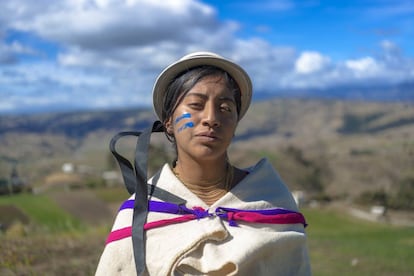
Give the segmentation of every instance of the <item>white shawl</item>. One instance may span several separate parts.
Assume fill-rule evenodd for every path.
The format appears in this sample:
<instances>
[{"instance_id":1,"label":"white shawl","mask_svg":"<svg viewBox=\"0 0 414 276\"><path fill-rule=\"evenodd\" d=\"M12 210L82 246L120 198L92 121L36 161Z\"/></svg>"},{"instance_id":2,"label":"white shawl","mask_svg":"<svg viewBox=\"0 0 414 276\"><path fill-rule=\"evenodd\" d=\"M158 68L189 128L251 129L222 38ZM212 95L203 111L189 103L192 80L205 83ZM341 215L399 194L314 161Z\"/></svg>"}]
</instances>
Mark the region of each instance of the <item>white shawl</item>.
<instances>
[{"instance_id":1,"label":"white shawl","mask_svg":"<svg viewBox=\"0 0 414 276\"><path fill-rule=\"evenodd\" d=\"M306 237L303 224L276 224L240 223L235 227L217 217L213 217L185 222L148 230L146 234L146 270L149 275L311 275L310 266L306 244ZM253 167L246 169L249 173L240 183L210 207L184 186L176 177L167 164L148 182L151 183L157 179L156 185L186 200L189 208L196 206L211 210L221 207L253 210L258 209L284 208L294 211L298 210L294 200L291 194L269 162L264 159ZM131 236L106 245L97 268L96 275L136 275ZM132 209L124 209L118 213L112 231L132 225ZM149 222L178 216L170 214L150 212L147 221Z\"/></svg>"}]
</instances>

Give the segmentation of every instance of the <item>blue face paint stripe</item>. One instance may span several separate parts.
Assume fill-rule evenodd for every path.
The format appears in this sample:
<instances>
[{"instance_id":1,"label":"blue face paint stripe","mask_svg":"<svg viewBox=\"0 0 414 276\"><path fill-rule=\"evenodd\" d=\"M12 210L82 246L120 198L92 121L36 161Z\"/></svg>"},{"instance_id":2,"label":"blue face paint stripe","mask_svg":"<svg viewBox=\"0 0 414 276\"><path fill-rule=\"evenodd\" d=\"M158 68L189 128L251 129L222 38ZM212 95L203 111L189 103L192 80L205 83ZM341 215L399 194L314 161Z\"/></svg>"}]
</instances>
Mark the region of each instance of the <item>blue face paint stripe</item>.
<instances>
[{"instance_id":1,"label":"blue face paint stripe","mask_svg":"<svg viewBox=\"0 0 414 276\"><path fill-rule=\"evenodd\" d=\"M176 117L175 124L176 124L183 119L187 118L191 118L191 114L189 113L184 113L184 114L177 118Z\"/></svg>"},{"instance_id":2,"label":"blue face paint stripe","mask_svg":"<svg viewBox=\"0 0 414 276\"><path fill-rule=\"evenodd\" d=\"M178 129L178 132L182 132L181 131L187 128L191 128L194 127L194 123L192 122L187 122L187 123L183 125L183 126Z\"/></svg>"}]
</instances>

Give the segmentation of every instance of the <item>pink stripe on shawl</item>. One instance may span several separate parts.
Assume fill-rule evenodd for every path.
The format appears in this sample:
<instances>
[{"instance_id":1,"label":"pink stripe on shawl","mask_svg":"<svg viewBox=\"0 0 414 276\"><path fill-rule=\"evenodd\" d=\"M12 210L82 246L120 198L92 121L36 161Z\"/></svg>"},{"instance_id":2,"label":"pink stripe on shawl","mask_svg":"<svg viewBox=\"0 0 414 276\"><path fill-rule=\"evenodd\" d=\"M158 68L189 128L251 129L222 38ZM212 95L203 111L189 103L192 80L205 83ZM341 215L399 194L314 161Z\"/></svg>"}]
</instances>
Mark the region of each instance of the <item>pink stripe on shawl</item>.
<instances>
[{"instance_id":1,"label":"pink stripe on shawl","mask_svg":"<svg viewBox=\"0 0 414 276\"><path fill-rule=\"evenodd\" d=\"M144 226L144 230L147 230L160 227L165 226L172 224L184 222L196 219L195 215L189 214L191 215L185 215L178 217L170 219L159 220L157 221L146 223ZM115 230L110 233L106 241L106 244L129 237L132 235L132 227L131 226L127 227L126 227Z\"/></svg>"}]
</instances>

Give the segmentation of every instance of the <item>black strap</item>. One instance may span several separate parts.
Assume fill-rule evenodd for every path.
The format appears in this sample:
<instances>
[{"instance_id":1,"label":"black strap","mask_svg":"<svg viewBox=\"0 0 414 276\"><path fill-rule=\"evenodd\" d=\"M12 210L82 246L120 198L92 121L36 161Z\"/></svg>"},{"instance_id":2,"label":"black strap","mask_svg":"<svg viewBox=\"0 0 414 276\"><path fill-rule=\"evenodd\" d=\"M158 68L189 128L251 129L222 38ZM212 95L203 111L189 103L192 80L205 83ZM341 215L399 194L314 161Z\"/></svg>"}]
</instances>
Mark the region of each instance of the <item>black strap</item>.
<instances>
[{"instance_id":1,"label":"black strap","mask_svg":"<svg viewBox=\"0 0 414 276\"><path fill-rule=\"evenodd\" d=\"M149 193L150 197L153 196L154 196L164 201L172 203L179 205L185 204L186 202L187 201L182 198L177 196L161 188L156 186L157 185L152 185L148 184Z\"/></svg>"},{"instance_id":2,"label":"black strap","mask_svg":"<svg viewBox=\"0 0 414 276\"><path fill-rule=\"evenodd\" d=\"M110 142L110 150L118 162L121 170L126 188L130 194L135 194L132 228L132 239L137 275L143 275L145 271L145 238L144 225L147 219L148 207L148 188L150 188L151 194L163 200L179 204L184 204L185 200L169 192L155 186L147 184L147 170L148 154L151 132L163 132L163 124L159 121L155 121L151 128L146 129L142 132L132 131L121 132L115 135ZM135 158L133 167L130 162L116 151L116 144L118 140L125 136L139 136L136 147Z\"/></svg>"},{"instance_id":3,"label":"black strap","mask_svg":"<svg viewBox=\"0 0 414 276\"><path fill-rule=\"evenodd\" d=\"M117 133L111 140L110 143L110 150L117 161L120 167L124 182L129 194L135 193L136 183L136 178L134 169L131 163L127 159L117 152L116 145L119 139L128 136L134 136L139 137L141 134L141 132L135 131L125 131ZM164 201L167 201L179 205L186 203L186 200L183 199L155 185L147 184L147 188L149 192L150 197L154 196Z\"/></svg>"},{"instance_id":4,"label":"black strap","mask_svg":"<svg viewBox=\"0 0 414 276\"><path fill-rule=\"evenodd\" d=\"M116 144L119 139L126 136L136 136L136 137L140 136L141 132L131 131L124 131L126 132L121 132L117 134L111 139L110 144L110 150L118 162L118 164L119 164L124 181L124 183L128 191L131 195L135 192L136 184L136 179L134 169L130 162L116 151Z\"/></svg>"}]
</instances>

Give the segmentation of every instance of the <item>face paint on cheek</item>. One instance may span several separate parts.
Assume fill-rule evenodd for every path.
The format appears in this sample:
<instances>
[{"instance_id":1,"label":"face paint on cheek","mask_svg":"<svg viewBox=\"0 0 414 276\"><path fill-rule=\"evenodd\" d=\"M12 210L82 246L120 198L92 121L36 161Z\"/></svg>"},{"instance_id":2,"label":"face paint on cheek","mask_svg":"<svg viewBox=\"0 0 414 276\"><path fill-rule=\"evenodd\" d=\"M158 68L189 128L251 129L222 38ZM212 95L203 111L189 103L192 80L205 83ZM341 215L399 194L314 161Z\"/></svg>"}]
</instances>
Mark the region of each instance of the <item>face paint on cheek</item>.
<instances>
[{"instance_id":1,"label":"face paint on cheek","mask_svg":"<svg viewBox=\"0 0 414 276\"><path fill-rule=\"evenodd\" d=\"M184 114L180 116L177 118L176 117L175 124L176 124L182 120L187 118L191 118L191 114L189 113L184 113Z\"/></svg>"},{"instance_id":2,"label":"face paint on cheek","mask_svg":"<svg viewBox=\"0 0 414 276\"><path fill-rule=\"evenodd\" d=\"M180 126L177 131L178 133L184 130L185 129L189 128L193 128L194 127L194 123L193 122L188 120L189 119L191 119L191 114L189 113L183 113L182 115L176 118L174 122L176 126L177 125L182 123L179 123L184 120L187 121L184 125Z\"/></svg>"},{"instance_id":3,"label":"face paint on cheek","mask_svg":"<svg viewBox=\"0 0 414 276\"><path fill-rule=\"evenodd\" d=\"M187 128L191 128L194 127L194 123L192 122L187 122L187 123L183 125L183 126L179 128L177 132L178 132L178 133Z\"/></svg>"}]
</instances>

